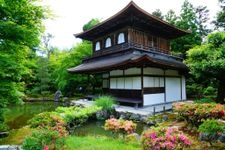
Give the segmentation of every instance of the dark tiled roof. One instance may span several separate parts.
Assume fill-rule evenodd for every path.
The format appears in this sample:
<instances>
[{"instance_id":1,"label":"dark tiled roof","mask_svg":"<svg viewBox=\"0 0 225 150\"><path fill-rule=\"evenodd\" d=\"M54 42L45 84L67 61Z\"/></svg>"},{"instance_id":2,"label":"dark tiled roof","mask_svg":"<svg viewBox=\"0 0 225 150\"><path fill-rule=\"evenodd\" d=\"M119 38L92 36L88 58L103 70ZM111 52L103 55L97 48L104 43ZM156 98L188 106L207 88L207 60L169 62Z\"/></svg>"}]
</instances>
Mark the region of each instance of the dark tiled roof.
<instances>
[{"instance_id":1,"label":"dark tiled roof","mask_svg":"<svg viewBox=\"0 0 225 150\"><path fill-rule=\"evenodd\" d=\"M130 25L135 26L136 22L138 24L143 24L143 19L145 21L144 25L147 26L146 29L151 29L151 32L157 30L157 33L162 32L163 35L168 36L167 38L172 39L188 34L190 32L178 28L150 14L138 6L132 1L126 6L126 7L111 17L92 28L88 30L81 33L75 34L75 37L81 38L87 40L93 40L95 39L102 34L118 27ZM137 18L142 19L142 21L140 21L132 19L133 18Z\"/></svg>"},{"instance_id":2,"label":"dark tiled roof","mask_svg":"<svg viewBox=\"0 0 225 150\"><path fill-rule=\"evenodd\" d=\"M115 69L119 69L126 68L134 66L150 66L163 68L167 69L186 70L187 70L187 66L183 63L182 64L182 60L174 57L158 53L143 52L137 51L139 50L136 50L132 51L128 52L130 53L126 53L115 56L102 57L97 59L90 59L86 61L84 61L81 65L71 68L68 69L69 72L74 73L83 73L98 72L102 72Z\"/></svg>"}]
</instances>

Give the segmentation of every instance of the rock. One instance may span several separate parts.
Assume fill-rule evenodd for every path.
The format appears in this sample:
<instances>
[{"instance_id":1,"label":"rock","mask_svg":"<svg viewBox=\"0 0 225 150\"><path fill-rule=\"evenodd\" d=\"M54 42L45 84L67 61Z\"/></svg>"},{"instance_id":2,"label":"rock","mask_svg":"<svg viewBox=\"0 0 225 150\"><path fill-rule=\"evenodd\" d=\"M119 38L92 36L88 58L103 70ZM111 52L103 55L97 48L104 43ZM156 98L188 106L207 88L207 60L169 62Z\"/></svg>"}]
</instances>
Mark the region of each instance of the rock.
<instances>
[{"instance_id":1,"label":"rock","mask_svg":"<svg viewBox=\"0 0 225 150\"><path fill-rule=\"evenodd\" d=\"M131 120L136 121L140 121L141 117L139 114L131 114L130 119Z\"/></svg>"},{"instance_id":2,"label":"rock","mask_svg":"<svg viewBox=\"0 0 225 150\"><path fill-rule=\"evenodd\" d=\"M167 121L168 119L168 115L163 115L162 118L163 121Z\"/></svg>"},{"instance_id":3,"label":"rock","mask_svg":"<svg viewBox=\"0 0 225 150\"><path fill-rule=\"evenodd\" d=\"M0 132L0 138L3 138L8 136L9 134L9 132Z\"/></svg>"},{"instance_id":4,"label":"rock","mask_svg":"<svg viewBox=\"0 0 225 150\"><path fill-rule=\"evenodd\" d=\"M110 116L110 115L107 110L100 110L102 111L98 111L96 114L97 121L98 120L105 120L109 118Z\"/></svg>"},{"instance_id":5,"label":"rock","mask_svg":"<svg viewBox=\"0 0 225 150\"><path fill-rule=\"evenodd\" d=\"M199 140L204 141L217 141L219 137L220 136L216 133L212 134L206 133L200 133L199 136Z\"/></svg>"},{"instance_id":6,"label":"rock","mask_svg":"<svg viewBox=\"0 0 225 150\"><path fill-rule=\"evenodd\" d=\"M0 150L22 150L22 147L17 145L0 145Z\"/></svg>"},{"instance_id":7,"label":"rock","mask_svg":"<svg viewBox=\"0 0 225 150\"><path fill-rule=\"evenodd\" d=\"M225 143L225 133L223 133L219 136L218 140L223 143Z\"/></svg>"}]
</instances>

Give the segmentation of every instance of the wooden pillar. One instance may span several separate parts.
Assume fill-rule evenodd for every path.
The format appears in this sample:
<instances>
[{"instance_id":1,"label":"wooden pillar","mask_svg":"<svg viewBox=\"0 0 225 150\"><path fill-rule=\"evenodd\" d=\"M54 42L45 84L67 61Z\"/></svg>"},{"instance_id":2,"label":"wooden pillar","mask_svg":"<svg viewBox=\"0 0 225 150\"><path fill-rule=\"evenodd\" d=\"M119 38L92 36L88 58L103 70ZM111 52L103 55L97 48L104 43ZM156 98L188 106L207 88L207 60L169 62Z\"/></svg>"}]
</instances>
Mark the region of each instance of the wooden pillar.
<instances>
[{"instance_id":1,"label":"wooden pillar","mask_svg":"<svg viewBox=\"0 0 225 150\"><path fill-rule=\"evenodd\" d=\"M142 105L144 105L144 84L143 71L143 65L141 68L141 82L142 96Z\"/></svg>"},{"instance_id":2,"label":"wooden pillar","mask_svg":"<svg viewBox=\"0 0 225 150\"><path fill-rule=\"evenodd\" d=\"M164 70L164 91L165 89L164 94L164 102L166 102L166 72L165 74L166 70L164 68L163 72Z\"/></svg>"},{"instance_id":3,"label":"wooden pillar","mask_svg":"<svg viewBox=\"0 0 225 150\"><path fill-rule=\"evenodd\" d=\"M183 96L182 95L182 88L183 90L182 85L182 74L180 80L181 92L180 90L181 94L181 101Z\"/></svg>"}]
</instances>

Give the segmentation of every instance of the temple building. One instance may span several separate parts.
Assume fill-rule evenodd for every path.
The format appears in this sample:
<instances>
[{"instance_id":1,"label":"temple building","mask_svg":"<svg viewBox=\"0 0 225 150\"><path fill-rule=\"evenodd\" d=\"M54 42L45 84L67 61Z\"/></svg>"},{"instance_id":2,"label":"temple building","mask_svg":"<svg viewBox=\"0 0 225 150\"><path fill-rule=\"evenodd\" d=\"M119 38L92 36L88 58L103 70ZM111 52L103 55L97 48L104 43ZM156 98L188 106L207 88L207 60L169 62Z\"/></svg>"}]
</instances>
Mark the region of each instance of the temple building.
<instances>
[{"instance_id":1,"label":"temple building","mask_svg":"<svg viewBox=\"0 0 225 150\"><path fill-rule=\"evenodd\" d=\"M136 106L145 106L172 102L186 99L185 75L188 69L184 63L182 58L173 56L171 55L170 46L170 41L174 39L188 34L189 32L179 29L156 17L150 14L139 7L134 2L130 2L126 7L116 14L91 29L75 35L76 37L93 42L93 55L89 58L84 59L82 64L73 68L67 69L70 73L93 74L102 74L103 81L102 86L104 91L116 97L118 101L132 103Z\"/></svg>"}]
</instances>

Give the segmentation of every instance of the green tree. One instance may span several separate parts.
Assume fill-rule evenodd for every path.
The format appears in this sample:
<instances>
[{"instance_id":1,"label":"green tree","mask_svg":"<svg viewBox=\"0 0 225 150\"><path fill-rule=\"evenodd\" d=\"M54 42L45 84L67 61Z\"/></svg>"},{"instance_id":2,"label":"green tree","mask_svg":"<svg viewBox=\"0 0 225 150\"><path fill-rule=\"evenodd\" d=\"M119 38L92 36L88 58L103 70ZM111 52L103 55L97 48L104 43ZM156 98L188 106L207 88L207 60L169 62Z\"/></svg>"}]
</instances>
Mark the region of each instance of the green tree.
<instances>
[{"instance_id":1,"label":"green tree","mask_svg":"<svg viewBox=\"0 0 225 150\"><path fill-rule=\"evenodd\" d=\"M172 25L176 25L176 23L178 19L178 18L173 10L169 10L165 16L164 15L165 21L166 21L170 24Z\"/></svg>"},{"instance_id":2,"label":"green tree","mask_svg":"<svg viewBox=\"0 0 225 150\"><path fill-rule=\"evenodd\" d=\"M163 14L160 9L156 9L156 10L152 12L152 15L157 17L163 20L164 18Z\"/></svg>"},{"instance_id":3,"label":"green tree","mask_svg":"<svg viewBox=\"0 0 225 150\"><path fill-rule=\"evenodd\" d=\"M1 0L0 3L0 67L1 65L0 74L0 108L0 119L2 116L1 109L9 103L19 103L23 94L24 86L24 78L30 75L31 71L29 68L29 61L34 55L33 49L38 45L40 41L39 39L40 35L43 31L42 20L46 18L46 9L38 5L35 0Z\"/></svg>"},{"instance_id":4,"label":"green tree","mask_svg":"<svg viewBox=\"0 0 225 150\"><path fill-rule=\"evenodd\" d=\"M92 46L90 42L84 41L73 48L66 54L63 55L65 56L61 58L59 66L56 69L53 73L53 75L55 78L55 82L57 86L64 94L65 95L70 96L74 94L78 87L86 87L84 86L89 84L88 83L87 76L76 74L72 74L67 71L67 69L78 65L81 64L83 58L90 56L92 52Z\"/></svg>"},{"instance_id":5,"label":"green tree","mask_svg":"<svg viewBox=\"0 0 225 150\"><path fill-rule=\"evenodd\" d=\"M215 22L214 20L214 24L215 24L217 28L221 28L219 27L223 28L224 31L225 27L225 0L219 0L219 2L221 10L217 13L216 20Z\"/></svg>"},{"instance_id":6,"label":"green tree","mask_svg":"<svg viewBox=\"0 0 225 150\"><path fill-rule=\"evenodd\" d=\"M176 26L182 29L191 31L191 33L190 34L179 38L172 41L171 44L171 50L177 52L181 52L179 53L185 54L187 50L197 45L200 45L202 41L201 37L197 31L198 31L198 27L197 25L195 9L192 4L185 0L182 6L181 11L179 18L179 19L176 24Z\"/></svg>"},{"instance_id":7,"label":"green tree","mask_svg":"<svg viewBox=\"0 0 225 150\"><path fill-rule=\"evenodd\" d=\"M87 23L83 26L83 31L89 30L90 29L100 23L100 20L96 18L92 19Z\"/></svg>"},{"instance_id":8,"label":"green tree","mask_svg":"<svg viewBox=\"0 0 225 150\"><path fill-rule=\"evenodd\" d=\"M206 6L198 6L198 8L197 6L195 10L196 12L196 23L198 27L198 31L197 31L200 35L202 39L211 31L208 26L209 22L208 24L209 18L209 11Z\"/></svg>"},{"instance_id":9,"label":"green tree","mask_svg":"<svg viewBox=\"0 0 225 150\"><path fill-rule=\"evenodd\" d=\"M50 88L49 84L51 79L50 80L49 67L49 62L48 58L44 57L39 57L39 59L37 63L38 63L37 73L36 77L37 75L37 81L38 79L36 90L37 88L37 92L43 96L44 96L44 95L49 93L49 86Z\"/></svg>"},{"instance_id":10,"label":"green tree","mask_svg":"<svg viewBox=\"0 0 225 150\"><path fill-rule=\"evenodd\" d=\"M207 42L201 45L202 46L197 46L189 50L187 53L188 58L187 58L186 62L190 68L191 69L191 73L197 78L208 78L216 81L213 83L217 85L217 93L216 102L223 103L224 103L225 93L225 75L224 77L225 71L225 32L216 32L218 33L213 33L208 35L208 37Z\"/></svg>"}]
</instances>

